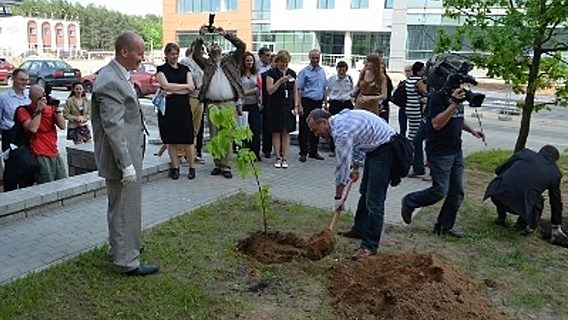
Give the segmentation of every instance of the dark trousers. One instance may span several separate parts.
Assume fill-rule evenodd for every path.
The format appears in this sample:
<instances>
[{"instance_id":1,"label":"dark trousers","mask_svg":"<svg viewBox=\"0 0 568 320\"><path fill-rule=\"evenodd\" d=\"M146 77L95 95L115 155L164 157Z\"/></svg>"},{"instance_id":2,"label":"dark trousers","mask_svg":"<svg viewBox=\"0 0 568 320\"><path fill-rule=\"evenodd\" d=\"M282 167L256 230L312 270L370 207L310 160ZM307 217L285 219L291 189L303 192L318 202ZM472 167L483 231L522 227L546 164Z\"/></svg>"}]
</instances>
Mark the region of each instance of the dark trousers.
<instances>
[{"instance_id":1,"label":"dark trousers","mask_svg":"<svg viewBox=\"0 0 568 320\"><path fill-rule=\"evenodd\" d=\"M460 150L452 154L446 155L433 155L427 152L430 165L430 172L432 179L432 186L423 190L407 194L403 199L403 204L408 207L414 209L431 205L445 198L437 220L436 227L443 231L453 229L458 210L462 203L464 198L463 175L464 169L463 152Z\"/></svg>"},{"instance_id":2,"label":"dark trousers","mask_svg":"<svg viewBox=\"0 0 568 320\"><path fill-rule=\"evenodd\" d=\"M389 102L385 100L385 101L382 102L382 108L379 114L379 117L383 118L387 123L389 123L389 119L390 111Z\"/></svg>"},{"instance_id":3,"label":"dark trousers","mask_svg":"<svg viewBox=\"0 0 568 320\"><path fill-rule=\"evenodd\" d=\"M262 134L261 129L261 116L258 104L247 104L243 106L243 111L248 112L248 121L249 127L253 134L252 139L248 145L248 146L257 156L260 156L261 134Z\"/></svg>"},{"instance_id":4,"label":"dark trousers","mask_svg":"<svg viewBox=\"0 0 568 320\"><path fill-rule=\"evenodd\" d=\"M353 109L353 105L351 101L349 100L344 101L338 100L330 100L329 103L329 112L333 115L335 115L345 109ZM335 152L335 145L333 139L333 137L329 136L330 142L330 150L331 152Z\"/></svg>"},{"instance_id":5,"label":"dark trousers","mask_svg":"<svg viewBox=\"0 0 568 320\"><path fill-rule=\"evenodd\" d=\"M262 113L261 119L262 125L261 132L262 130L262 153L266 156L270 156L272 151L272 132L270 126L268 122L269 117L267 115L267 109L268 107L266 103L263 108Z\"/></svg>"},{"instance_id":6,"label":"dark trousers","mask_svg":"<svg viewBox=\"0 0 568 320\"><path fill-rule=\"evenodd\" d=\"M205 112L203 112L202 115L200 129L197 136L196 141L196 156L201 157L202 157L203 140L204 136L204 124Z\"/></svg>"},{"instance_id":7,"label":"dark trousers","mask_svg":"<svg viewBox=\"0 0 568 320\"><path fill-rule=\"evenodd\" d=\"M308 155L315 156L318 152L318 148L319 138L314 133L310 131L306 121L307 117L312 110L322 107L322 100L314 100L306 98L302 98L303 115L300 116L299 121L299 134L298 138L300 147L300 155Z\"/></svg>"},{"instance_id":8,"label":"dark trousers","mask_svg":"<svg viewBox=\"0 0 568 320\"><path fill-rule=\"evenodd\" d=\"M518 213L511 209L496 198L491 196L491 201L495 204L498 215L498 219L504 223L506 218L507 213L518 215L517 225L522 226L528 226L532 229L535 229L537 227L541 217L544 206L544 198L541 196L539 200L533 208L533 211L528 213L529 214L522 215ZM553 211L551 214L551 225L561 225L561 221L562 219L561 215L555 214Z\"/></svg>"},{"instance_id":9,"label":"dark trousers","mask_svg":"<svg viewBox=\"0 0 568 320\"><path fill-rule=\"evenodd\" d=\"M399 127L399 131L400 135L405 137L408 125L408 121L406 113L404 108L399 108L398 117Z\"/></svg>"},{"instance_id":10,"label":"dark trousers","mask_svg":"<svg viewBox=\"0 0 568 320\"><path fill-rule=\"evenodd\" d=\"M424 157L423 146L425 138L426 123L422 120L416 133L413 139L414 151L413 172L418 175L425 175Z\"/></svg>"},{"instance_id":11,"label":"dark trousers","mask_svg":"<svg viewBox=\"0 0 568 320\"><path fill-rule=\"evenodd\" d=\"M365 160L363 174L359 191L361 195L357 207L354 226L353 229L360 233L362 237L361 247L373 251L378 249L384 223L385 202L390 178L390 169L392 165L393 152L391 143L387 143L366 155Z\"/></svg>"}]
</instances>

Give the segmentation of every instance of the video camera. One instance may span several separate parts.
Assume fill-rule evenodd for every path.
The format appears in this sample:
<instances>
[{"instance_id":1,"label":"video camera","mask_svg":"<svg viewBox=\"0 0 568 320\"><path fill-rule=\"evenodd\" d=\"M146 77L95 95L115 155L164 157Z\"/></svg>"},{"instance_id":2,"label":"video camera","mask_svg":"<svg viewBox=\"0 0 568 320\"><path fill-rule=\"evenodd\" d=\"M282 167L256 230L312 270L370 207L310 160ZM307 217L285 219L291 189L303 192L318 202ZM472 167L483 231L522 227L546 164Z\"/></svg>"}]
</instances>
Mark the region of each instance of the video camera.
<instances>
[{"instance_id":1,"label":"video camera","mask_svg":"<svg viewBox=\"0 0 568 320\"><path fill-rule=\"evenodd\" d=\"M468 74L473 68L473 64L458 55L452 54L434 55L426 64L426 82L431 89L450 95L454 89L459 87L463 83L467 83L476 86L478 83L473 76ZM486 95L465 89L465 97L464 101L468 101L470 106L476 108L481 107Z\"/></svg>"},{"instance_id":2,"label":"video camera","mask_svg":"<svg viewBox=\"0 0 568 320\"><path fill-rule=\"evenodd\" d=\"M52 89L52 85L48 83L46 85L45 83L44 94L45 95L47 102L47 104L56 108L58 108L60 104L60 100L56 99L51 96Z\"/></svg>"}]
</instances>

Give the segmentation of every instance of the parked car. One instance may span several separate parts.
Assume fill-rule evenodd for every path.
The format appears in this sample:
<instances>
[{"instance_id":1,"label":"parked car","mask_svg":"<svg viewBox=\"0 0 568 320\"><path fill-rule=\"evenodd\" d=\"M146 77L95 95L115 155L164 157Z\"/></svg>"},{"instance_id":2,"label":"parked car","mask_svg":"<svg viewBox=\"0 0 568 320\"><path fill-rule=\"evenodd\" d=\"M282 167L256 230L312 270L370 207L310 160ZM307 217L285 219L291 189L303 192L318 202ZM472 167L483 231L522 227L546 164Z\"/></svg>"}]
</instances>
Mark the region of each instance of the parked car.
<instances>
[{"instance_id":1,"label":"parked car","mask_svg":"<svg viewBox=\"0 0 568 320\"><path fill-rule=\"evenodd\" d=\"M142 63L139 68L135 71L131 72L131 80L137 93L138 97L143 97L147 95L155 94L159 88L159 84L155 76L156 72L156 66L150 63ZM85 76L80 80L84 85L87 92L92 92L93 86L96 80L98 74L100 70L99 70L94 73L90 75Z\"/></svg>"},{"instance_id":2,"label":"parked car","mask_svg":"<svg viewBox=\"0 0 568 320\"><path fill-rule=\"evenodd\" d=\"M28 84L38 84L45 88L48 83L52 87L65 87L69 90L71 90L72 84L81 80L81 70L74 68L70 65L62 60L52 59L54 60L34 59L32 60L28 60L21 64L19 67L27 72L30 80Z\"/></svg>"},{"instance_id":3,"label":"parked car","mask_svg":"<svg viewBox=\"0 0 568 320\"><path fill-rule=\"evenodd\" d=\"M10 85L9 81L11 72L15 69L15 66L9 62L6 58L0 58L0 83L4 83Z\"/></svg>"}]
</instances>

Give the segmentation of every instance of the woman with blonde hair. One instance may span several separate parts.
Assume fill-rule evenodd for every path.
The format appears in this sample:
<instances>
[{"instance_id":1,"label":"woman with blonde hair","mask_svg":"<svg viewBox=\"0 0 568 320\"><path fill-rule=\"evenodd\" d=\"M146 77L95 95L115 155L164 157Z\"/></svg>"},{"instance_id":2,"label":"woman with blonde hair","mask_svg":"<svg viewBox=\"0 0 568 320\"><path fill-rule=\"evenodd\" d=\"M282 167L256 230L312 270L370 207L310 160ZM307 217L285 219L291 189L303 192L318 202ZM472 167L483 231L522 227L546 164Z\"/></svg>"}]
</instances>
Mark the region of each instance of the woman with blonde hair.
<instances>
[{"instance_id":1,"label":"woman with blonde hair","mask_svg":"<svg viewBox=\"0 0 568 320\"><path fill-rule=\"evenodd\" d=\"M274 165L277 168L288 168L288 164L287 159L290 142L290 137L289 133L295 131L296 127L296 117L297 111L295 102L296 82L297 74L292 70L287 68L291 58L290 54L285 50L280 50L274 59L277 68L270 69L266 74L266 86L269 97L268 98L267 121L271 127L272 135L272 143L277 159Z\"/></svg>"},{"instance_id":2,"label":"woman with blonde hair","mask_svg":"<svg viewBox=\"0 0 568 320\"><path fill-rule=\"evenodd\" d=\"M365 66L360 73L359 79L353 91L355 98L355 109L364 109L379 115L382 106L381 101L387 98L387 84L384 73L381 69L381 60L378 54L368 54L366 61Z\"/></svg>"}]
</instances>

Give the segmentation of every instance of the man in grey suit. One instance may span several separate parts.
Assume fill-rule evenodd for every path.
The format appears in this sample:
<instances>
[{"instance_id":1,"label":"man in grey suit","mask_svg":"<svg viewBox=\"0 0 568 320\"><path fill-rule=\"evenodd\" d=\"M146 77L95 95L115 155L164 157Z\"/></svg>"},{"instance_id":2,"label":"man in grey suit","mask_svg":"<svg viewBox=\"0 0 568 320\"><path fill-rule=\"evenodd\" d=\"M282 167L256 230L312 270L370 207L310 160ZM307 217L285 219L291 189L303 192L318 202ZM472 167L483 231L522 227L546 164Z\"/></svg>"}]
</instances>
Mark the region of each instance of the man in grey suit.
<instances>
[{"instance_id":1,"label":"man in grey suit","mask_svg":"<svg viewBox=\"0 0 568 320\"><path fill-rule=\"evenodd\" d=\"M143 118L135 91L130 82L130 71L137 69L144 56L144 42L140 36L132 32L124 32L117 37L115 44L115 58L107 65L101 69L95 82L92 99L92 122L94 137L95 156L100 176L106 179L108 203L107 216L110 248L108 254L118 272L130 275L149 275L159 271L159 265L141 264L139 259L141 228L141 182L139 178L142 168L142 160L145 147Z\"/></svg>"}]
</instances>

